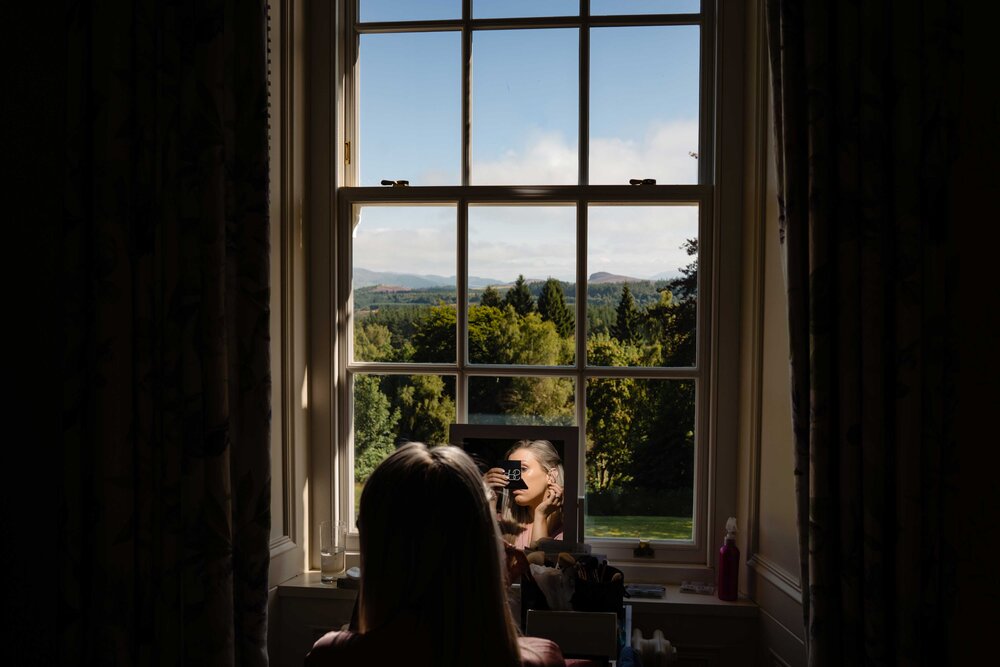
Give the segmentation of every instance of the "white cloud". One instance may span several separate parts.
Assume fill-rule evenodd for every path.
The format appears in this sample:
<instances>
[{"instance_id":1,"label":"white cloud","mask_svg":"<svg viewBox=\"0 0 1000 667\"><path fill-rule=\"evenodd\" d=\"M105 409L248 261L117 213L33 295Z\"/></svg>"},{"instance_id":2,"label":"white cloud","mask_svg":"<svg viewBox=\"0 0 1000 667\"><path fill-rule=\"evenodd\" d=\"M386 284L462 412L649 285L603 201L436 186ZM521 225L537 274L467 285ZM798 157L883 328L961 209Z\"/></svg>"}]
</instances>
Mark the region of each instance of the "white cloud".
<instances>
[{"instance_id":1,"label":"white cloud","mask_svg":"<svg viewBox=\"0 0 1000 667\"><path fill-rule=\"evenodd\" d=\"M654 125L646 132L641 142L616 138L595 138L591 139L590 158L591 169L590 178L592 184L625 184L632 178L655 178L658 184L688 184L697 182L697 160L688 153L698 153L698 121L676 121Z\"/></svg>"},{"instance_id":2,"label":"white cloud","mask_svg":"<svg viewBox=\"0 0 1000 667\"><path fill-rule=\"evenodd\" d=\"M469 268L473 275L512 281L518 274L540 278L554 276L566 281L575 279L575 210L573 206L471 206ZM682 249L684 241L697 235L697 208L693 206L591 206L587 274L602 271L642 278L675 271L692 261ZM365 210L355 241L354 264L374 270L447 275L455 273L455 208L442 206L406 207L369 206ZM698 128L696 120L658 124L645 133L643 141L595 137L591 143L592 183L627 183L629 178L656 178L659 184L697 182L697 161L687 153L697 151ZM556 133L534 135L518 150L509 150L498 159L474 164L474 184L549 184L577 182L577 146Z\"/></svg>"},{"instance_id":3,"label":"white cloud","mask_svg":"<svg viewBox=\"0 0 1000 667\"><path fill-rule=\"evenodd\" d=\"M697 160L689 154L698 152L698 121L668 121L651 125L640 140L611 137L592 137L590 146L591 184L627 184L630 178L655 178L659 184L687 184L697 182ZM519 148L506 150L500 157L490 160L474 159L472 167L473 184L509 185L522 184L573 184L577 182L578 165L576 139L569 140L557 132L533 132Z\"/></svg>"}]
</instances>

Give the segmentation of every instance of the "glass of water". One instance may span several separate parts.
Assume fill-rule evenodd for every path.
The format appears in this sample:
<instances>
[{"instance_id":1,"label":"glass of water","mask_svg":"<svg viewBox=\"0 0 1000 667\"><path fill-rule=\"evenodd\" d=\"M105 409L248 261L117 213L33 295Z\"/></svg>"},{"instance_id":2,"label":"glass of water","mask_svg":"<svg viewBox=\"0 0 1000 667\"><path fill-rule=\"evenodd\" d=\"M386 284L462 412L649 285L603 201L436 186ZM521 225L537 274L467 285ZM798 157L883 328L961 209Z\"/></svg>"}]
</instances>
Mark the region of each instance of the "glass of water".
<instances>
[{"instance_id":1,"label":"glass of water","mask_svg":"<svg viewBox=\"0 0 1000 667\"><path fill-rule=\"evenodd\" d=\"M321 582L331 583L335 581L335 575L345 570L346 541L347 527L345 521L322 521L320 527Z\"/></svg>"}]
</instances>

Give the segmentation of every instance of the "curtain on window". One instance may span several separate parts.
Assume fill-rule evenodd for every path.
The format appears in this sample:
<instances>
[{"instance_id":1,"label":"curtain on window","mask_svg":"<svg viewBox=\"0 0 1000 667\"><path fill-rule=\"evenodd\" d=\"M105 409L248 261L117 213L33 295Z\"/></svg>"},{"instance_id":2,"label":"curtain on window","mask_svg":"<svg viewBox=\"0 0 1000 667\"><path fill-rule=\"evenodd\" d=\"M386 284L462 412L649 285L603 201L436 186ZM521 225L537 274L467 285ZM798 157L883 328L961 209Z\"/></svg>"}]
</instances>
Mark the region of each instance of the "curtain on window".
<instances>
[{"instance_id":1,"label":"curtain on window","mask_svg":"<svg viewBox=\"0 0 1000 667\"><path fill-rule=\"evenodd\" d=\"M183 0L167 3L148 1L69 4L66 177L68 198L62 258L66 272L66 380L63 387L64 463L60 470L60 664L145 665L266 665L266 616L269 528L269 286L268 282L266 25L264 2Z\"/></svg>"},{"instance_id":2,"label":"curtain on window","mask_svg":"<svg viewBox=\"0 0 1000 667\"><path fill-rule=\"evenodd\" d=\"M949 171L956 152L960 41L953 4L946 0L839 2L812 0L766 0L767 38L771 67L779 192L780 229L788 297L799 535L809 665L932 664L944 649L944 621L954 594L946 506L946 490L955 483L955 363L950 326L954 317L957 269L951 254L953 229L949 217Z\"/></svg>"}]
</instances>

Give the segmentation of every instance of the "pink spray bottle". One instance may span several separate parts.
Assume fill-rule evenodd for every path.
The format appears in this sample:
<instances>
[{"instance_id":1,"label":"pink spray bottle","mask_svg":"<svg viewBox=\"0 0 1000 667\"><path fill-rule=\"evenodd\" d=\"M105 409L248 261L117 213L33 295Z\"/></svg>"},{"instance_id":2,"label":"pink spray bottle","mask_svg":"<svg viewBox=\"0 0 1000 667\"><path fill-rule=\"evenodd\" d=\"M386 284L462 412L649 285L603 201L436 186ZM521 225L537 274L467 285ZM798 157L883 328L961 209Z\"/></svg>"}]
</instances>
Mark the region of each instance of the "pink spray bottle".
<instances>
[{"instance_id":1,"label":"pink spray bottle","mask_svg":"<svg viewBox=\"0 0 1000 667\"><path fill-rule=\"evenodd\" d=\"M720 600L733 601L738 600L739 554L739 550L735 542L735 535L737 530L735 517L730 517L726 524L726 533L724 543L719 552L717 566L717 595Z\"/></svg>"}]
</instances>

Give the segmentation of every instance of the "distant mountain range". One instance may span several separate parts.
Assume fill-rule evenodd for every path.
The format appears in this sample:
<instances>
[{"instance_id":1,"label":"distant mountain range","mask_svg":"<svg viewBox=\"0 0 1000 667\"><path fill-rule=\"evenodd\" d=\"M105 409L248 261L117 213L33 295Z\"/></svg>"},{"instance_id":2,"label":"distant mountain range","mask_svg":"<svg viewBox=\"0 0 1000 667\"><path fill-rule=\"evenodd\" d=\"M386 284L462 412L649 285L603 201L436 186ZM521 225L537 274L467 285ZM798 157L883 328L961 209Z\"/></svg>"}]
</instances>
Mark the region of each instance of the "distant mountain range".
<instances>
[{"instance_id":1,"label":"distant mountain range","mask_svg":"<svg viewBox=\"0 0 1000 667\"><path fill-rule=\"evenodd\" d=\"M456 280L455 276L444 276L429 274L420 275L404 273L374 271L359 267L354 267L353 280L355 289L379 285L410 289L423 289L439 287L454 287ZM589 284L636 282L669 278L677 274L663 273L650 279L638 278L604 272L594 272L588 279ZM510 281L474 276L469 276L469 288L480 289L490 285L505 287L512 285L514 281ZM527 282L541 282L545 279L527 278Z\"/></svg>"},{"instance_id":2,"label":"distant mountain range","mask_svg":"<svg viewBox=\"0 0 1000 667\"><path fill-rule=\"evenodd\" d=\"M647 279L632 277L604 272L594 272L588 279L589 284L613 283L632 282L646 282Z\"/></svg>"},{"instance_id":3,"label":"distant mountain range","mask_svg":"<svg viewBox=\"0 0 1000 667\"><path fill-rule=\"evenodd\" d=\"M412 289L419 289L439 287L454 287L456 283L456 277L427 274L421 275L402 273L373 271L359 267L355 267L353 273L354 289L377 285L394 286ZM489 278L469 276L469 286L473 288L483 288L489 285L504 285L505 281Z\"/></svg>"}]
</instances>

